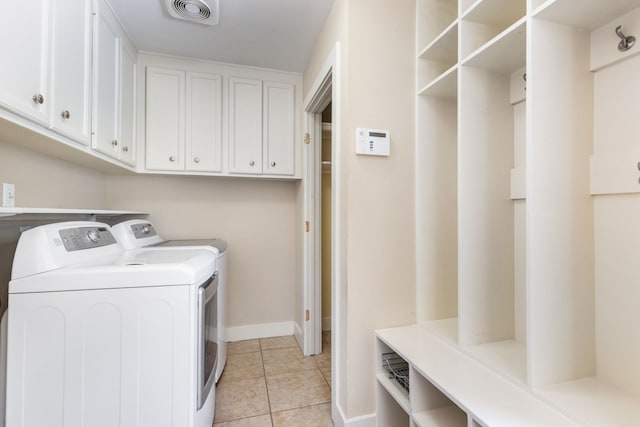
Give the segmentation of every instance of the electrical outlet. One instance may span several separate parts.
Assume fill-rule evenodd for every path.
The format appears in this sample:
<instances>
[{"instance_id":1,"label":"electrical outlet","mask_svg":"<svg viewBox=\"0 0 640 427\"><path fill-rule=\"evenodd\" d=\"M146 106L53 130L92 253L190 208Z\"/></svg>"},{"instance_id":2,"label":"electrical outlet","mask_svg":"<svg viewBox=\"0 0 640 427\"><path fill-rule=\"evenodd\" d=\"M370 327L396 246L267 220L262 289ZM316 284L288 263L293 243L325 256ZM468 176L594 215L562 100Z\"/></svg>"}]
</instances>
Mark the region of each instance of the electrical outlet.
<instances>
[{"instance_id":1,"label":"electrical outlet","mask_svg":"<svg viewBox=\"0 0 640 427\"><path fill-rule=\"evenodd\" d=\"M15 184L3 183L2 186L2 207L15 207Z\"/></svg>"}]
</instances>

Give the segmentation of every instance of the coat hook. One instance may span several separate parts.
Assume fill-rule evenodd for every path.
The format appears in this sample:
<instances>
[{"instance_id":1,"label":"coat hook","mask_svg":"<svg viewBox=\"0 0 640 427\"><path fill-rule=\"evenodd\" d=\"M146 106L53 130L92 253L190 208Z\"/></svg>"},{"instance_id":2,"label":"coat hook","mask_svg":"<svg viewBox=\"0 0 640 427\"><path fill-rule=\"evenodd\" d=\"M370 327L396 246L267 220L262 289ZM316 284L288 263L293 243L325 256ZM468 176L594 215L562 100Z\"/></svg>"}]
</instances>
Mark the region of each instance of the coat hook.
<instances>
[{"instance_id":1,"label":"coat hook","mask_svg":"<svg viewBox=\"0 0 640 427\"><path fill-rule=\"evenodd\" d=\"M634 36L625 36L623 32L622 31L622 27L620 24L615 30L616 33L621 40L618 45L618 50L622 52L624 52L632 48L636 40Z\"/></svg>"}]
</instances>

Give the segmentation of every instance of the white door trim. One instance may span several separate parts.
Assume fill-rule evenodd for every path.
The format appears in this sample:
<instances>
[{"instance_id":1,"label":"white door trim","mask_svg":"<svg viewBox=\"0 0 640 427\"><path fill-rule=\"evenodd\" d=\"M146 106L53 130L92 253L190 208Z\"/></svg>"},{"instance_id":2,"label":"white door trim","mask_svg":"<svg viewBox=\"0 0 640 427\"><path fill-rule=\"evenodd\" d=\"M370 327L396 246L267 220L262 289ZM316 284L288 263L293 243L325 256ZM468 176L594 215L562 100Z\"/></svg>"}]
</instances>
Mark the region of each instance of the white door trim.
<instances>
[{"instance_id":1,"label":"white door trim","mask_svg":"<svg viewBox=\"0 0 640 427\"><path fill-rule=\"evenodd\" d=\"M332 156L331 177L332 193L331 272L332 315L331 354L332 366L331 374L332 394L332 419L341 419L338 406L342 393L340 382L336 379L341 377L341 364L343 348L340 344L344 333L341 315L345 302L341 296L342 286L341 279L344 268L340 243L342 226L341 220L340 163L340 54L340 43L338 42L328 56L320 70L304 101L304 106L306 131L311 135L311 144L304 149L305 160L304 183L304 216L311 225L309 233L305 233L303 264L303 295L304 305L303 310L310 309L313 313L303 329L303 351L305 355L316 354L322 349L321 276L321 172L321 144L322 132L321 113L331 100L332 110Z\"/></svg>"}]
</instances>

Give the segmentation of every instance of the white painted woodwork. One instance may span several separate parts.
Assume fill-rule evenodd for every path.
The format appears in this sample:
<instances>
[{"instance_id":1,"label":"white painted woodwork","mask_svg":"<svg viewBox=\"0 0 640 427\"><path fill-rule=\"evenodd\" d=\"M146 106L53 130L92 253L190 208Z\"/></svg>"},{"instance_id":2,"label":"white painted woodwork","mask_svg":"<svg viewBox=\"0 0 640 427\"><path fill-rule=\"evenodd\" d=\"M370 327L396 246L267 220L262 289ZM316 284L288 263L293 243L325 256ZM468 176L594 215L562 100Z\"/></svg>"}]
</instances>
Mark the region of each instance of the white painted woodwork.
<instances>
[{"instance_id":1,"label":"white painted woodwork","mask_svg":"<svg viewBox=\"0 0 640 427\"><path fill-rule=\"evenodd\" d=\"M89 145L91 141L91 95L92 27L92 2L85 0L79 2L75 0L59 0L52 2L54 11L52 61L52 80L51 95L52 99L51 114L51 124L54 129L85 145Z\"/></svg>"},{"instance_id":2,"label":"white painted woodwork","mask_svg":"<svg viewBox=\"0 0 640 427\"><path fill-rule=\"evenodd\" d=\"M136 114L137 66L137 54L133 48L127 43L123 43L121 57L121 94L119 107L119 121L120 125L119 134L119 160L135 167L137 156L136 131Z\"/></svg>"},{"instance_id":3,"label":"white painted woodwork","mask_svg":"<svg viewBox=\"0 0 640 427\"><path fill-rule=\"evenodd\" d=\"M186 72L186 106L185 169L195 171L222 172L222 76L216 75Z\"/></svg>"},{"instance_id":4,"label":"white painted woodwork","mask_svg":"<svg viewBox=\"0 0 640 427\"><path fill-rule=\"evenodd\" d=\"M218 75L155 67L146 67L146 169L153 170L211 172L222 172L222 77Z\"/></svg>"},{"instance_id":5,"label":"white painted woodwork","mask_svg":"<svg viewBox=\"0 0 640 427\"><path fill-rule=\"evenodd\" d=\"M418 325L376 330L376 368L378 425L391 426L408 425L404 421L410 416L415 425L426 426L536 426L575 427L579 425L552 406L500 375L480 364L473 358L459 351L455 344L442 340ZM392 351L400 355L410 365L410 392L406 392L384 374L381 362L381 353Z\"/></svg>"},{"instance_id":6,"label":"white painted woodwork","mask_svg":"<svg viewBox=\"0 0 640 427\"><path fill-rule=\"evenodd\" d=\"M182 71L147 67L146 74L146 168L153 170L184 170L185 162L184 157L185 135L185 73Z\"/></svg>"},{"instance_id":7,"label":"white painted woodwork","mask_svg":"<svg viewBox=\"0 0 640 427\"><path fill-rule=\"evenodd\" d=\"M264 174L281 175L293 175L295 171L295 142L294 138L295 122L294 108L295 104L293 84L284 84L264 81L263 86L263 156L264 160L263 169Z\"/></svg>"},{"instance_id":8,"label":"white painted woodwork","mask_svg":"<svg viewBox=\"0 0 640 427\"><path fill-rule=\"evenodd\" d=\"M229 105L228 109L229 121L229 173L262 174L263 170L263 129L262 125L263 115L263 93L261 80L233 77L229 79Z\"/></svg>"},{"instance_id":9,"label":"white painted woodwork","mask_svg":"<svg viewBox=\"0 0 640 427\"><path fill-rule=\"evenodd\" d=\"M635 426L640 415L640 347L629 326L639 323L640 294L637 289L640 230L640 151L637 146L640 135L639 45L626 52L619 52L615 27L622 25L624 34L637 36L640 29L640 4L635 0L535 0L531 1L461 0L458 14L451 14L451 4L445 1L419 0L417 15L416 255L417 323L429 334L470 360L478 370L487 368L501 379L517 384L530 398L541 398L543 407L559 409L582 426ZM471 390L478 381L458 365L450 371L438 358L414 368L448 395L459 386ZM417 352L403 351L411 363L437 353L431 340L413 332L402 339ZM493 396L486 400L488 410L506 412L497 388L483 387ZM528 418L514 422L491 422L474 412L467 425L524 425ZM390 392L382 411L394 406L411 415L411 424L420 423ZM439 43L458 53L454 63L438 54ZM436 379L457 372L450 385ZM451 41L453 27L458 27L456 47ZM470 401L452 399L462 409ZM426 58L439 59L440 65L428 63ZM450 217L457 214L457 224L451 224Z\"/></svg>"},{"instance_id":10,"label":"white painted woodwork","mask_svg":"<svg viewBox=\"0 0 640 427\"><path fill-rule=\"evenodd\" d=\"M0 82L0 102L8 108L46 125L49 125L49 111L51 103L49 90L50 74L50 61L53 33L53 9L49 0L29 0L20 2L8 1L0 2L0 68L2 75ZM44 101L41 105L33 101L33 95L43 95Z\"/></svg>"}]
</instances>

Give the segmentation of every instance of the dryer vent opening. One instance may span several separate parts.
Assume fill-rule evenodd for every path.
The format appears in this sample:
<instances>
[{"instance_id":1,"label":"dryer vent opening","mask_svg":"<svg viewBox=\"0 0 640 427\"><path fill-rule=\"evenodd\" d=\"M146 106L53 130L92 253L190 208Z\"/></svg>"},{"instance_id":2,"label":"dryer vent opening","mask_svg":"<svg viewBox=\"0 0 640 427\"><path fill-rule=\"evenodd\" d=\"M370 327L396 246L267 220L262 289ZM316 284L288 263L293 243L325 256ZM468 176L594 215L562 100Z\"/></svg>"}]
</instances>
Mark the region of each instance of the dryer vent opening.
<instances>
[{"instance_id":1,"label":"dryer vent opening","mask_svg":"<svg viewBox=\"0 0 640 427\"><path fill-rule=\"evenodd\" d=\"M208 4L201 0L166 0L166 5L169 15L177 19L179 19L206 25L217 25L219 21L219 5L218 0L208 0L209 4Z\"/></svg>"}]
</instances>

